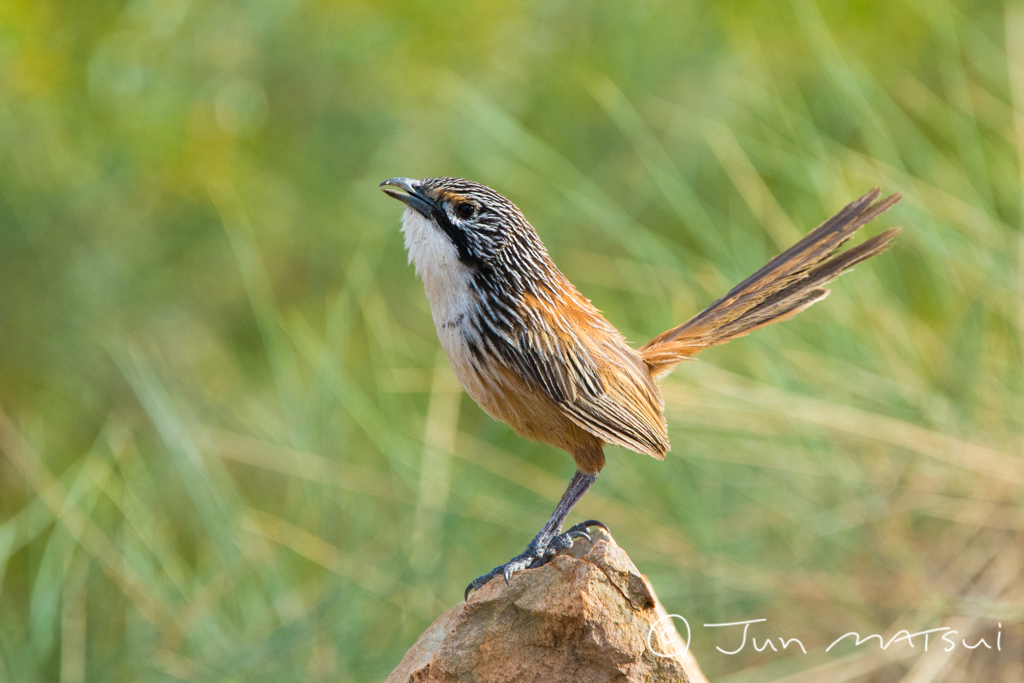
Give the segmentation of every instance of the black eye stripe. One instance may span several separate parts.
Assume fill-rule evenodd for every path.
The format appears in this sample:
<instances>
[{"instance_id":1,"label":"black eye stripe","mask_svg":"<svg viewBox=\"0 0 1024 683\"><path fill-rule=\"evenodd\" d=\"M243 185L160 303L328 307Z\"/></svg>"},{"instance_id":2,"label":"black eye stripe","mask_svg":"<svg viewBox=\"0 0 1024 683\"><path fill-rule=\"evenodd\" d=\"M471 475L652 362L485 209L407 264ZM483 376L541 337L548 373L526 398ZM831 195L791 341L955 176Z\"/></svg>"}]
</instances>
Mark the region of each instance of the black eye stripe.
<instances>
[{"instance_id":1,"label":"black eye stripe","mask_svg":"<svg viewBox=\"0 0 1024 683\"><path fill-rule=\"evenodd\" d=\"M445 234L455 248L460 262L480 272L506 269L510 263L525 261L530 263L547 257L546 251L529 224L511 201L488 187L462 179L446 177L431 177L419 181L420 190L434 202L429 214L438 229ZM514 271L504 275L514 280L521 275ZM463 204L468 206L460 211Z\"/></svg>"},{"instance_id":2,"label":"black eye stripe","mask_svg":"<svg viewBox=\"0 0 1024 683\"><path fill-rule=\"evenodd\" d=\"M461 262L471 266L479 266L481 262L474 254L470 246L468 237L463 230L453 225L444 211L435 209L433 213L433 218L438 227L446 234L456 248L458 253L458 257Z\"/></svg>"}]
</instances>

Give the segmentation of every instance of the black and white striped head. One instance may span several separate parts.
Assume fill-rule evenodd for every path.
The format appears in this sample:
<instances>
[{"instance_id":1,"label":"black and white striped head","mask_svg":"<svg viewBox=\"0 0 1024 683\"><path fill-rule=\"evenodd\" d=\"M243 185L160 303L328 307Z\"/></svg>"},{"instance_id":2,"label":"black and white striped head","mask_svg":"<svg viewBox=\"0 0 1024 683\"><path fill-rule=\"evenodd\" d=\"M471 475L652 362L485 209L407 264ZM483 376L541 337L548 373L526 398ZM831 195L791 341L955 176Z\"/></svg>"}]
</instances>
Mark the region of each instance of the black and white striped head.
<instances>
[{"instance_id":1,"label":"black and white striped head","mask_svg":"<svg viewBox=\"0 0 1024 683\"><path fill-rule=\"evenodd\" d=\"M411 262L415 261L418 269L424 266L409 239L410 223L421 217L430 223L433 235L418 235L423 241L442 237L450 243L462 265L469 268L491 270L499 267L511 257L515 260L522 260L521 267L540 256L546 259L546 252L535 232L518 208L505 197L484 185L460 178L438 177L419 180L398 177L380 183L385 193L405 203L408 207L404 221Z\"/></svg>"}]
</instances>

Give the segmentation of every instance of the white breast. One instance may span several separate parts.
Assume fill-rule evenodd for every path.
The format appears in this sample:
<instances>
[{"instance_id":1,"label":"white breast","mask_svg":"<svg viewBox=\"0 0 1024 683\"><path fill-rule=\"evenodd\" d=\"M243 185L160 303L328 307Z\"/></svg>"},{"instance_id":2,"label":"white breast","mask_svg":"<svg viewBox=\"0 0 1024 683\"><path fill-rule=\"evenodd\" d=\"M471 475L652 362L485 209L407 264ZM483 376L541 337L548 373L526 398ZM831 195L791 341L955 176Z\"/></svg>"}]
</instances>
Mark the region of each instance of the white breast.
<instances>
[{"instance_id":1,"label":"white breast","mask_svg":"<svg viewBox=\"0 0 1024 683\"><path fill-rule=\"evenodd\" d=\"M466 336L472 334L469 318L475 300L471 291L472 271L459 260L457 250L448 237L417 211L407 208L402 218L402 228L410 263L414 264L416 272L423 282L438 336L449 362L463 386L473 399L490 413L491 392L485 390L480 378L474 370Z\"/></svg>"}]
</instances>

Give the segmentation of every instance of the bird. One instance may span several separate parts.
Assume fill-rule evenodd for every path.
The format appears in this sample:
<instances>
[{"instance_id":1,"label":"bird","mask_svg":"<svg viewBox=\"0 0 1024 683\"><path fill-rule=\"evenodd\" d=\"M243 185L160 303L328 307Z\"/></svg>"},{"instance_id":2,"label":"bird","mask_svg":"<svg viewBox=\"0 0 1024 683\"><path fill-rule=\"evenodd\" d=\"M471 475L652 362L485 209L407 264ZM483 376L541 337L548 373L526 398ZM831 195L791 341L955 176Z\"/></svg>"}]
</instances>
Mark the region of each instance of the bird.
<instances>
[{"instance_id":1,"label":"bird","mask_svg":"<svg viewBox=\"0 0 1024 683\"><path fill-rule=\"evenodd\" d=\"M595 519L561 530L568 514L597 479L605 463L604 444L614 444L663 461L670 447L663 400L657 382L678 365L710 347L720 345L773 323L789 319L830 294L823 286L855 265L888 249L901 228L890 228L846 250L839 250L859 229L901 200L899 192L879 201L880 189L876 187L848 205L687 321L654 337L636 350L555 265L538 234L514 203L486 185L457 177L391 178L379 184L384 193L406 204L400 223L409 260L423 284L438 337L450 364L465 390L488 415L511 426L518 434L568 452L577 469L551 516L523 552L473 580L465 589L465 598L500 574L508 583L517 572L541 566L594 527L608 528Z\"/></svg>"}]
</instances>

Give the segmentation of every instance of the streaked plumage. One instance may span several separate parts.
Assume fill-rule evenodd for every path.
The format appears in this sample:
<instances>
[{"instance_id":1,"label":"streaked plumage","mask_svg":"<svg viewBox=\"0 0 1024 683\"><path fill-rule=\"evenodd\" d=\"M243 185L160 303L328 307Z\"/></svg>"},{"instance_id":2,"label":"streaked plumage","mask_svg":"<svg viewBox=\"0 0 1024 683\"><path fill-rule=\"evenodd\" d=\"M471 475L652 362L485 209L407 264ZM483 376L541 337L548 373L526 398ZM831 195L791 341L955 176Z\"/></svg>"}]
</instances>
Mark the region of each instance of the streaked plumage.
<instances>
[{"instance_id":1,"label":"streaked plumage","mask_svg":"<svg viewBox=\"0 0 1024 683\"><path fill-rule=\"evenodd\" d=\"M423 281L439 338L452 366L466 390L488 414L511 425L520 434L561 448L572 454L579 472L556 513L524 554L470 585L472 589L501 569L507 576L524 566L535 566L549 556L548 543L572 541L558 535L565 516L604 465L603 445L610 442L662 460L669 448L662 398L655 382L679 363L704 350L792 316L829 294L822 286L852 266L886 249L899 230L892 228L843 253L835 251L860 228L900 200L898 194L876 203L878 188L856 200L689 321L658 336L637 351L627 345L623 337L554 265L536 232L511 202L486 186L459 178L393 179L384 182L385 192L407 203L402 225L410 261Z\"/></svg>"}]
</instances>

